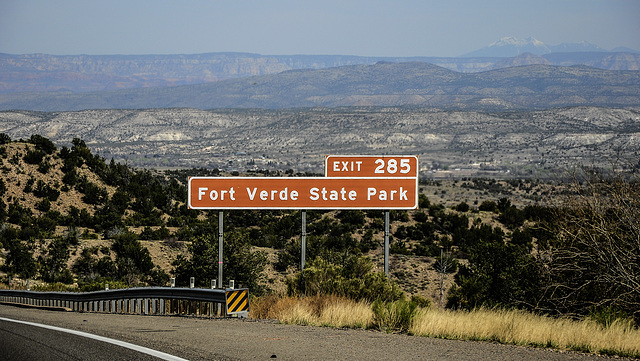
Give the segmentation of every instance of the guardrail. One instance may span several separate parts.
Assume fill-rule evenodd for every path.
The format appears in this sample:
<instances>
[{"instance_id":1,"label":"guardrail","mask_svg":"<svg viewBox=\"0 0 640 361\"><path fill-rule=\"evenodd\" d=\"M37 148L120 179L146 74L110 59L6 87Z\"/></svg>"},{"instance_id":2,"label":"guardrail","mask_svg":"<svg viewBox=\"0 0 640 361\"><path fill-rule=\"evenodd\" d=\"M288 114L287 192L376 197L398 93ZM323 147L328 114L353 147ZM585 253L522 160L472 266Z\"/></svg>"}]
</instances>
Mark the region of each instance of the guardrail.
<instances>
[{"instance_id":1,"label":"guardrail","mask_svg":"<svg viewBox=\"0 0 640 361\"><path fill-rule=\"evenodd\" d=\"M248 289L208 289L161 287L148 287L146 288L130 288L80 293L68 292L45 292L14 290L0 290L0 302L21 305L27 305L53 309L81 312L94 312L153 315L180 314L203 316L210 316L236 314L242 317L246 317L249 307L249 300Z\"/></svg>"}]
</instances>

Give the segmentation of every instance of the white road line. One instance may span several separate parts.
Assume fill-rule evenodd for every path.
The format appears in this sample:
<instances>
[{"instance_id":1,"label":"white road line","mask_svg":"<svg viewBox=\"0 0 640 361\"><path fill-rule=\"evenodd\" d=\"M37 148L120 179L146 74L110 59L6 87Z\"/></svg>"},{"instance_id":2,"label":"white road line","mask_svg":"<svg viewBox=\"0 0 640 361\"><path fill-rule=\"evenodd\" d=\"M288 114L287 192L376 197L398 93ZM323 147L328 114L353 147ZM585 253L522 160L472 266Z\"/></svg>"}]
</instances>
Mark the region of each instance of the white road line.
<instances>
[{"instance_id":1,"label":"white road line","mask_svg":"<svg viewBox=\"0 0 640 361\"><path fill-rule=\"evenodd\" d=\"M67 333L100 341L123 347L169 361L188 361L188 360L162 352L145 347L118 340L113 339L84 332L47 325L18 320L11 319L0 317L0 320L10 322L18 323Z\"/></svg>"}]
</instances>

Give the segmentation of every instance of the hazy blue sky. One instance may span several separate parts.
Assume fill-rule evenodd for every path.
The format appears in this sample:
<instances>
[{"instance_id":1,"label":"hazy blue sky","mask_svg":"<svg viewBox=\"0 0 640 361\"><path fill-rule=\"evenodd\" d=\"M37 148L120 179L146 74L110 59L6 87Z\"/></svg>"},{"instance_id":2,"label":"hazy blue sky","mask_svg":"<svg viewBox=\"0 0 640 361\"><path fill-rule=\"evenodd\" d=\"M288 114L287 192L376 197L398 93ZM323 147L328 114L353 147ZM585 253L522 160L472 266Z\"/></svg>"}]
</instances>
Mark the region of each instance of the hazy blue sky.
<instances>
[{"instance_id":1,"label":"hazy blue sky","mask_svg":"<svg viewBox=\"0 0 640 361\"><path fill-rule=\"evenodd\" d=\"M328 0L316 1L294 0L100 0L0 0L0 52L13 54L36 53L63 54L161 54L223 52L249 52L267 55L286 54L342 54L372 56L455 56L475 50L507 36L526 38L531 36L549 45L565 42L589 41L607 49L624 46L640 50L640 0Z\"/></svg>"}]
</instances>

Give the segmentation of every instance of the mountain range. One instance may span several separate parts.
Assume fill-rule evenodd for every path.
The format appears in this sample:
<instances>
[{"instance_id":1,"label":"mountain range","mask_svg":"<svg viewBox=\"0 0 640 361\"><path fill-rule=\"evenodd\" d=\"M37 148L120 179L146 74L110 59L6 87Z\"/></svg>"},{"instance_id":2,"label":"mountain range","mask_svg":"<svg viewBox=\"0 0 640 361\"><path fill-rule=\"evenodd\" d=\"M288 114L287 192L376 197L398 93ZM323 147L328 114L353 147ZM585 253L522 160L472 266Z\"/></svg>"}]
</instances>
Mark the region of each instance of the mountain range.
<instances>
[{"instance_id":1,"label":"mountain range","mask_svg":"<svg viewBox=\"0 0 640 361\"><path fill-rule=\"evenodd\" d=\"M85 92L148 87L161 87L212 82L243 77L272 74L295 69L319 69L353 65L370 65L381 61L398 63L411 62L425 62L458 72L470 73L492 70L517 65L544 64L562 66L582 65L609 70L640 70L640 53L631 49L616 49L608 51L587 42L548 46L534 38L520 39L509 37L495 42L486 47L459 57L368 57L344 55L265 55L246 53L214 53L182 55L68 55L33 54L12 55L0 53L0 93L65 91L76 92ZM523 58L527 54L534 55Z\"/></svg>"},{"instance_id":2,"label":"mountain range","mask_svg":"<svg viewBox=\"0 0 640 361\"><path fill-rule=\"evenodd\" d=\"M245 53L217 53L182 55L97 55L0 54L0 109L16 109L54 111L107 108L190 107L204 109L236 107L247 108L255 107L272 108L322 106L391 106L404 105L453 108L529 109L577 105L622 106L637 105L638 71L640 67L640 53L634 50L608 51L588 42L549 46L534 38L522 39L507 37L476 51L460 57L366 57L343 55L265 55Z\"/></svg>"},{"instance_id":3,"label":"mountain range","mask_svg":"<svg viewBox=\"0 0 640 361\"><path fill-rule=\"evenodd\" d=\"M330 68L291 70L273 74L224 80L201 84L176 86L127 89L112 91L79 93L61 92L0 94L0 110L17 109L51 111L93 109L134 109L179 107L203 109L242 108L261 108L274 109L304 107L379 106L402 106L500 110L517 109L537 109L582 105L616 107L637 106L640 102L640 71L605 70L582 66L561 67L541 64L508 67L479 73L461 73L423 62L396 63L380 62L372 65L353 65ZM525 63L539 58L526 53L520 59Z\"/></svg>"}]
</instances>

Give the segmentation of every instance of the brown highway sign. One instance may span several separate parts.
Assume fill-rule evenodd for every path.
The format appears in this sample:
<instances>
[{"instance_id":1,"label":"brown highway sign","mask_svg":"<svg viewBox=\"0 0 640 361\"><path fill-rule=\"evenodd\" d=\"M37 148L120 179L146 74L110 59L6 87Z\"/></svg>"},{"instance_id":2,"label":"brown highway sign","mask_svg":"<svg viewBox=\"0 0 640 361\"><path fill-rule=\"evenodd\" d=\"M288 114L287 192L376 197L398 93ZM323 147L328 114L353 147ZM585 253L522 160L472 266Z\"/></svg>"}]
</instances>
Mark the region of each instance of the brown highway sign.
<instances>
[{"instance_id":1,"label":"brown highway sign","mask_svg":"<svg viewBox=\"0 0 640 361\"><path fill-rule=\"evenodd\" d=\"M188 205L190 209L416 209L418 204L418 178L343 178L299 177L190 177L188 183Z\"/></svg>"},{"instance_id":2,"label":"brown highway sign","mask_svg":"<svg viewBox=\"0 0 640 361\"><path fill-rule=\"evenodd\" d=\"M398 156L379 156L359 155L355 156L345 155L328 155L325 159L325 177L354 177L393 178L418 177L418 157L414 155Z\"/></svg>"}]
</instances>

